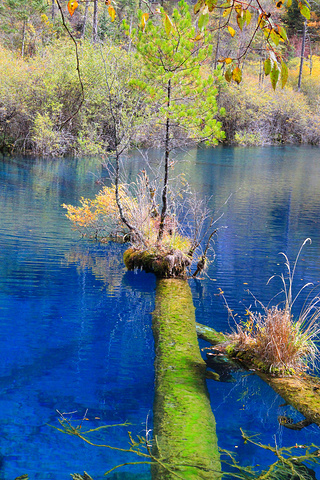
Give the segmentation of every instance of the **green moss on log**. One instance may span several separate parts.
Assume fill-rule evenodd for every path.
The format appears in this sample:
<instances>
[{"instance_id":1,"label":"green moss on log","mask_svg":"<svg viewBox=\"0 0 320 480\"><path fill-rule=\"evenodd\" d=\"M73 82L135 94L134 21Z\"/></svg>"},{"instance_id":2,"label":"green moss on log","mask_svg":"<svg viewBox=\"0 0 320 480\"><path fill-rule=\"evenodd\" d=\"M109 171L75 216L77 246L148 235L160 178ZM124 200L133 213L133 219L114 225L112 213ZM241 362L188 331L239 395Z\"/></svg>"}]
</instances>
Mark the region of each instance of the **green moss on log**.
<instances>
[{"instance_id":1,"label":"green moss on log","mask_svg":"<svg viewBox=\"0 0 320 480\"><path fill-rule=\"evenodd\" d=\"M190 267L192 259L188 256L179 250L170 250L162 251L161 249L141 250L131 247L125 251L123 257L125 265L128 269L128 270L141 269L147 272L153 273L159 278L186 278L188 269Z\"/></svg>"},{"instance_id":2,"label":"green moss on log","mask_svg":"<svg viewBox=\"0 0 320 480\"><path fill-rule=\"evenodd\" d=\"M213 329L204 325L197 323L196 324L196 330L198 337L209 342L213 345L214 345L225 342L227 338L223 333L217 332Z\"/></svg>"},{"instance_id":3,"label":"green moss on log","mask_svg":"<svg viewBox=\"0 0 320 480\"><path fill-rule=\"evenodd\" d=\"M278 393L287 403L291 405L304 416L307 420L320 426L320 379L309 375L285 377L273 377L269 374L257 372L260 378L261 378L272 387L274 391Z\"/></svg>"},{"instance_id":4,"label":"green moss on log","mask_svg":"<svg viewBox=\"0 0 320 480\"><path fill-rule=\"evenodd\" d=\"M201 356L198 345L195 324L195 312L190 287L186 281L173 279L162 279L157 281L156 298L156 305L153 317L153 328L156 352L155 368L156 378L156 389L154 405L154 455L165 459L171 465L171 469L186 480L213 480L221 478L221 468L217 442L215 420L211 409L210 402L205 380L206 365ZM156 480L173 480L177 478L173 473L163 468L159 465L154 465L152 469L152 478Z\"/></svg>"}]
</instances>

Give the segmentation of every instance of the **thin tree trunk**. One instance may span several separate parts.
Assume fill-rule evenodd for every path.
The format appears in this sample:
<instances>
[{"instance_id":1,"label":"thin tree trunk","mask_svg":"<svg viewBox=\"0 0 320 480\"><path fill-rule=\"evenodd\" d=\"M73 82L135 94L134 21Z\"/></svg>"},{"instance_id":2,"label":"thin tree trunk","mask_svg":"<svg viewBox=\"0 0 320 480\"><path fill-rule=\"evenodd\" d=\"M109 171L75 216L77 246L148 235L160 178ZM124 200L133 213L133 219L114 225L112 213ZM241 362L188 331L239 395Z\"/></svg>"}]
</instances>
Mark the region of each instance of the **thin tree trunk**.
<instances>
[{"instance_id":1,"label":"thin tree trunk","mask_svg":"<svg viewBox=\"0 0 320 480\"><path fill-rule=\"evenodd\" d=\"M305 48L305 44L307 29L307 20L305 20L303 27L303 33L301 50L300 65L298 83L298 91L300 91L302 79L302 75L304 56Z\"/></svg>"},{"instance_id":2,"label":"thin tree trunk","mask_svg":"<svg viewBox=\"0 0 320 480\"><path fill-rule=\"evenodd\" d=\"M25 49L26 31L26 19L25 21L24 19L23 24L22 40L21 55L23 57L24 57Z\"/></svg>"},{"instance_id":3,"label":"thin tree trunk","mask_svg":"<svg viewBox=\"0 0 320 480\"><path fill-rule=\"evenodd\" d=\"M306 36L308 36L309 44L310 56L309 54L310 58L310 63L309 67L310 75L312 75L313 64L312 55L312 51L311 38L309 34Z\"/></svg>"},{"instance_id":4,"label":"thin tree trunk","mask_svg":"<svg viewBox=\"0 0 320 480\"><path fill-rule=\"evenodd\" d=\"M120 156L117 152L116 155L116 161L115 184L115 188L116 202L118 207L120 219L128 228L130 232L134 234L141 244L146 248L146 244L141 233L138 230L138 229L133 226L126 217L123 208L120 196L119 186L120 174Z\"/></svg>"},{"instance_id":5,"label":"thin tree trunk","mask_svg":"<svg viewBox=\"0 0 320 480\"><path fill-rule=\"evenodd\" d=\"M53 22L55 19L55 0L52 0L51 5L51 18Z\"/></svg>"},{"instance_id":6,"label":"thin tree trunk","mask_svg":"<svg viewBox=\"0 0 320 480\"><path fill-rule=\"evenodd\" d=\"M261 56L261 52L260 54L260 58L259 63L260 63L259 80L259 85L262 85L264 81L264 75L265 77L264 68L264 64L265 58ZM263 48L263 44L261 44L260 50L264 49Z\"/></svg>"},{"instance_id":7,"label":"thin tree trunk","mask_svg":"<svg viewBox=\"0 0 320 480\"><path fill-rule=\"evenodd\" d=\"M83 20L83 22L81 36L80 38L83 39L85 35L85 33L87 22L89 6L89 1L86 1L85 10Z\"/></svg>"},{"instance_id":8,"label":"thin tree trunk","mask_svg":"<svg viewBox=\"0 0 320 480\"><path fill-rule=\"evenodd\" d=\"M214 69L218 68L217 67L219 51L220 41L220 32L221 24L222 14L220 10L219 21L219 23L217 41L215 54L214 65Z\"/></svg>"},{"instance_id":9,"label":"thin tree trunk","mask_svg":"<svg viewBox=\"0 0 320 480\"><path fill-rule=\"evenodd\" d=\"M132 29L132 18L131 16L130 22L129 37L128 53L130 54L131 53L132 41L131 35Z\"/></svg>"},{"instance_id":10,"label":"thin tree trunk","mask_svg":"<svg viewBox=\"0 0 320 480\"><path fill-rule=\"evenodd\" d=\"M96 43L98 39L98 0L94 0L94 4L93 21L93 42Z\"/></svg>"},{"instance_id":11,"label":"thin tree trunk","mask_svg":"<svg viewBox=\"0 0 320 480\"><path fill-rule=\"evenodd\" d=\"M169 114L167 114L166 124L165 147L165 154L164 177L164 184L162 194L162 208L159 229L158 237L158 241L161 241L162 237L163 237L165 220L167 213L167 200L168 188L169 166L170 144L170 121ZM171 79L169 79L167 87L168 98L167 105L168 109L170 107L171 95Z\"/></svg>"}]
</instances>

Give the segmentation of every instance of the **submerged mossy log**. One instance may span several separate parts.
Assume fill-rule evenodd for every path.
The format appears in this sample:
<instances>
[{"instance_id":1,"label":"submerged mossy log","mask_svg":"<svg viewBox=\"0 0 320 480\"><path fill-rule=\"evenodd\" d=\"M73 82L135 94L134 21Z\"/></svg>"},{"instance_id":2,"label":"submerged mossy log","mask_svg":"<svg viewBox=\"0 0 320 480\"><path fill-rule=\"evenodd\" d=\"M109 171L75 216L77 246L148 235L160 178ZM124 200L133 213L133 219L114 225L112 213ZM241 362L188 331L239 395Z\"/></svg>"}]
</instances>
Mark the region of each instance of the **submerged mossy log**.
<instances>
[{"instance_id":1,"label":"submerged mossy log","mask_svg":"<svg viewBox=\"0 0 320 480\"><path fill-rule=\"evenodd\" d=\"M284 399L286 403L291 405L304 416L306 420L306 424L314 423L320 426L320 379L316 377L307 374L282 377L277 377L273 375L259 371L255 366L246 361L245 356L241 355L240 361L244 368L251 369L263 380L277 393ZM212 344L217 346L226 342L227 337L211 328L197 323L197 330L198 336ZM229 351L222 346L224 353L232 359L237 358L237 352L231 349Z\"/></svg>"},{"instance_id":2,"label":"submerged mossy log","mask_svg":"<svg viewBox=\"0 0 320 480\"><path fill-rule=\"evenodd\" d=\"M188 268L190 267L192 260L190 257L179 250L171 250L163 252L159 250L141 250L131 247L125 251L123 256L125 265L128 269L128 270L141 269L147 272L153 273L159 278L186 278Z\"/></svg>"},{"instance_id":3,"label":"submerged mossy log","mask_svg":"<svg viewBox=\"0 0 320 480\"><path fill-rule=\"evenodd\" d=\"M161 279L157 281L156 298L156 304L153 316L153 327L156 355L155 365L156 385L154 407L154 431L153 454L163 462L170 465L170 471L157 464L152 467L152 479L157 480L173 480L177 478L172 472L178 474L180 478L187 480L215 480L221 478L221 468L217 442L215 419L212 412L205 379L206 365L201 356L199 349L195 325L195 312L190 287L186 281L174 279Z\"/></svg>"},{"instance_id":4,"label":"submerged mossy log","mask_svg":"<svg viewBox=\"0 0 320 480\"><path fill-rule=\"evenodd\" d=\"M211 328L201 324L197 323L196 324L196 330L198 337L202 339L207 341L213 345L218 345L216 344L222 343L226 341L226 336L222 333L218 332Z\"/></svg>"}]
</instances>

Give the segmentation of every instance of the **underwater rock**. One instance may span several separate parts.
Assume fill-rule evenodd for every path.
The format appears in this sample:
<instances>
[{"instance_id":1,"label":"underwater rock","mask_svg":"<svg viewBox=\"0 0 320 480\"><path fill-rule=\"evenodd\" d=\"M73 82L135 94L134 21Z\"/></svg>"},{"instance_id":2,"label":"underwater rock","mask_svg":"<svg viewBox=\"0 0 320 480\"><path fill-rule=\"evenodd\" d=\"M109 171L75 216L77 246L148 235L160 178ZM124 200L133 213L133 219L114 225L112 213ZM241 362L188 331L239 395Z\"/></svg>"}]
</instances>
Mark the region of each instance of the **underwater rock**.
<instances>
[{"instance_id":1,"label":"underwater rock","mask_svg":"<svg viewBox=\"0 0 320 480\"><path fill-rule=\"evenodd\" d=\"M283 415L279 415L281 416L278 416L278 420L279 424L287 428L294 430L300 430L312 424L313 422L306 419L300 421L295 423L293 419L289 417Z\"/></svg>"},{"instance_id":2,"label":"underwater rock","mask_svg":"<svg viewBox=\"0 0 320 480\"><path fill-rule=\"evenodd\" d=\"M207 367L213 370L219 375L219 381L224 382L230 383L235 381L231 374L233 372L240 369L238 365L226 356L220 353L221 352L216 352L212 351L207 353L205 362L206 360Z\"/></svg>"},{"instance_id":3,"label":"underwater rock","mask_svg":"<svg viewBox=\"0 0 320 480\"><path fill-rule=\"evenodd\" d=\"M217 373L210 370L206 370L205 375L206 379L209 379L220 382L220 377Z\"/></svg>"}]
</instances>

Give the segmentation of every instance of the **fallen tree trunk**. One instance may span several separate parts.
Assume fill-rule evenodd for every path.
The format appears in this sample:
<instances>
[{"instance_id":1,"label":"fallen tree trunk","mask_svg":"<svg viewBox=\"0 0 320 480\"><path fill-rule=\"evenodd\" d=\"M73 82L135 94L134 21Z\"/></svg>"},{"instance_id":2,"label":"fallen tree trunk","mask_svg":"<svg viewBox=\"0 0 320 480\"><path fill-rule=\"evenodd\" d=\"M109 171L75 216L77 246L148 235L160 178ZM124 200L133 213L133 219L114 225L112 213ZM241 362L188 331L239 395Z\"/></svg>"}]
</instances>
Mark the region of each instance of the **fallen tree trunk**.
<instances>
[{"instance_id":1,"label":"fallen tree trunk","mask_svg":"<svg viewBox=\"0 0 320 480\"><path fill-rule=\"evenodd\" d=\"M306 418L305 426L313 422L320 426L320 378L306 374L295 376L278 377L258 371L253 365L246 363L242 356L240 360L244 368L251 370L269 385L277 393L284 399L286 403L290 404ZM237 355L228 354L223 344L228 339L225 335L201 324L196 325L198 336L212 344L217 346L222 345L222 349L226 356L232 359L237 359ZM286 422L284 416L281 423L289 428L298 429Z\"/></svg>"},{"instance_id":2,"label":"fallen tree trunk","mask_svg":"<svg viewBox=\"0 0 320 480\"><path fill-rule=\"evenodd\" d=\"M155 372L156 378L154 408L153 455L171 468L169 470L158 463L152 466L152 479L157 480L176 480L177 476L186 480L216 480L221 478L221 468L217 442L215 418L212 412L205 379L206 365L201 356L196 333L195 314L191 291L187 281L174 279L161 279L157 281L155 310L153 314L153 328L155 343Z\"/></svg>"}]
</instances>

